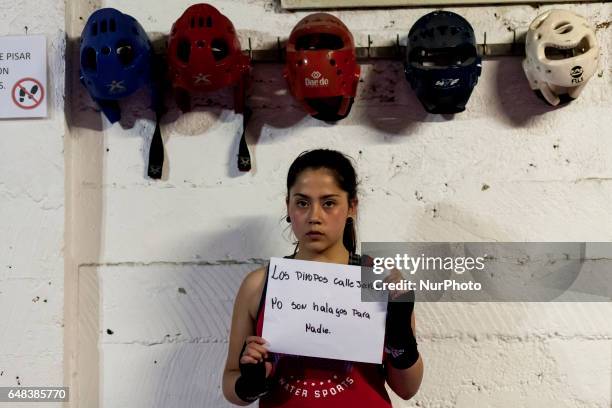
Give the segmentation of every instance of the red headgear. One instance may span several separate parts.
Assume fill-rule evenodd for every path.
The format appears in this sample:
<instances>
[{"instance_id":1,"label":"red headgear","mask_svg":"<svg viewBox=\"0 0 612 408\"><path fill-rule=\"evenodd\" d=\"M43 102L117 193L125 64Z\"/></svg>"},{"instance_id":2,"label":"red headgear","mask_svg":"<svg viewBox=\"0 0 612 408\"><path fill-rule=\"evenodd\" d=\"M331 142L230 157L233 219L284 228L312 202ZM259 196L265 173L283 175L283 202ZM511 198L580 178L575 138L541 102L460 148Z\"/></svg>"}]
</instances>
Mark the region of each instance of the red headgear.
<instances>
[{"instance_id":1,"label":"red headgear","mask_svg":"<svg viewBox=\"0 0 612 408\"><path fill-rule=\"evenodd\" d=\"M196 4L189 7L174 24L169 37L168 54L169 75L174 89L188 94L213 91L229 86L236 86L235 101L235 110L242 113L246 84L250 70L250 60L248 56L242 54L239 40L233 25L229 19L212 6L208 4Z\"/></svg>"},{"instance_id":2,"label":"red headgear","mask_svg":"<svg viewBox=\"0 0 612 408\"><path fill-rule=\"evenodd\" d=\"M284 74L292 94L303 106L306 111L317 119L329 121L335 121L343 118L348 115L356 93L360 72L360 67L356 61L356 53L352 34L344 24L335 16L325 13L315 13L305 17L295 26L290 35L286 48L287 53Z\"/></svg>"}]
</instances>

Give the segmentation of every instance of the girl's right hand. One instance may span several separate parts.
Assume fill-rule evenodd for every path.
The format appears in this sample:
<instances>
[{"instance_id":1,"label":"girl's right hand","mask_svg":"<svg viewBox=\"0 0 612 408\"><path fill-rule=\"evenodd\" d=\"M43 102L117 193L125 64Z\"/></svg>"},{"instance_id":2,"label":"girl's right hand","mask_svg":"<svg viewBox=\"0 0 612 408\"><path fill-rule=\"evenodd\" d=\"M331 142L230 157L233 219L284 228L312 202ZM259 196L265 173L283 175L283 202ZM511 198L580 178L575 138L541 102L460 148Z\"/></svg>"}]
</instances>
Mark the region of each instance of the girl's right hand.
<instances>
[{"instance_id":1,"label":"girl's right hand","mask_svg":"<svg viewBox=\"0 0 612 408\"><path fill-rule=\"evenodd\" d=\"M240 365L265 363L265 377L268 378L272 370L272 362L266 361L268 358L267 344L266 340L258 336L248 336L245 341L246 345L244 348L239 360Z\"/></svg>"}]
</instances>

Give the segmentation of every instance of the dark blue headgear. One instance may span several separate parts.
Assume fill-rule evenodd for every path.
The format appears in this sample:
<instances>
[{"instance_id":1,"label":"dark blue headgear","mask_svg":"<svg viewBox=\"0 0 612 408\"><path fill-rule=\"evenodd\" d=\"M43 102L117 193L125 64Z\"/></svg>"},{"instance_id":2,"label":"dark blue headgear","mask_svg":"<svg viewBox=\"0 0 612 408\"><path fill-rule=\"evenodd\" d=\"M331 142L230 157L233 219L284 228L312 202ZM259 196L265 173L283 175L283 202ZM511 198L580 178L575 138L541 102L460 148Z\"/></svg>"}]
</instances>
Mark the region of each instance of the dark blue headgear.
<instances>
[{"instance_id":1,"label":"dark blue headgear","mask_svg":"<svg viewBox=\"0 0 612 408\"><path fill-rule=\"evenodd\" d=\"M151 87L151 68L152 48L146 33L140 24L132 17L112 8L104 8L96 11L90 16L86 24L81 37L80 56L80 78L92 97L100 106L110 122L114 123L120 119L121 115L117 100L132 94L144 85Z\"/></svg>"},{"instance_id":2,"label":"dark blue headgear","mask_svg":"<svg viewBox=\"0 0 612 408\"><path fill-rule=\"evenodd\" d=\"M405 59L405 69L406 77L426 110L431 113L455 113L463 111L481 72L481 58L477 53L474 31L468 21L458 14L446 11L436 11L427 14L419 19L412 27L409 32Z\"/></svg>"},{"instance_id":3,"label":"dark blue headgear","mask_svg":"<svg viewBox=\"0 0 612 408\"><path fill-rule=\"evenodd\" d=\"M151 104L156 113L156 125L149 151L148 176L154 179L161 179L164 158L163 145L160 127L160 118L164 111L163 100L163 87L154 85L163 79L163 65L157 61L150 42L142 26L132 17L112 8L104 8L96 11L90 16L85 26L81 37L80 56L80 78L92 97L98 104L110 122L114 123L120 120L121 113L118 101L132 94L144 86L148 87L151 98Z\"/></svg>"}]
</instances>

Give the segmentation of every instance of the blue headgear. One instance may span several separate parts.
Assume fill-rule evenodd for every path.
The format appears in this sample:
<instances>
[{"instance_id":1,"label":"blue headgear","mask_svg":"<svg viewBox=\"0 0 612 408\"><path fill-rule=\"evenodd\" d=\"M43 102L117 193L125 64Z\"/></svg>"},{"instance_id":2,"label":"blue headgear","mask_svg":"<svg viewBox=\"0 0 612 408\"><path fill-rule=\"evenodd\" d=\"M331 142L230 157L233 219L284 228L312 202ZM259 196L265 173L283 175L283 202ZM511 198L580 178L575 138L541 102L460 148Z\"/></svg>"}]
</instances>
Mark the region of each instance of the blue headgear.
<instances>
[{"instance_id":1,"label":"blue headgear","mask_svg":"<svg viewBox=\"0 0 612 408\"><path fill-rule=\"evenodd\" d=\"M118 121L121 116L118 100L132 94L144 85L151 85L151 68L152 48L146 33L140 24L132 17L112 8L104 8L96 11L90 16L85 26L81 37L80 56L80 78L92 97L100 106L111 123Z\"/></svg>"},{"instance_id":2,"label":"blue headgear","mask_svg":"<svg viewBox=\"0 0 612 408\"><path fill-rule=\"evenodd\" d=\"M459 15L448 11L436 11L427 14L416 21L409 32L404 65L406 77L426 110L431 113L455 113L463 111L481 72L481 57L477 55L476 43L473 30L469 22Z\"/></svg>"}]
</instances>

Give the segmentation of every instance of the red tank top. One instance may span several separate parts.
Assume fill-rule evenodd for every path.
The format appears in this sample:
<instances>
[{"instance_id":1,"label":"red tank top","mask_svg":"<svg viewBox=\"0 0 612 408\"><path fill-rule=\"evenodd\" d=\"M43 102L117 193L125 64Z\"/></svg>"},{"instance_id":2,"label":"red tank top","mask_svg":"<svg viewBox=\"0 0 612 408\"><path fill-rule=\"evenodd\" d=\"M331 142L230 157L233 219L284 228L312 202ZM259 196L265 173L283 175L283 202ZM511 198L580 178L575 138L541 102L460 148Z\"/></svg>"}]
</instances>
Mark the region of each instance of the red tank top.
<instances>
[{"instance_id":1,"label":"red tank top","mask_svg":"<svg viewBox=\"0 0 612 408\"><path fill-rule=\"evenodd\" d=\"M357 407L380 408L392 408L391 402L385 387L385 371L382 364L375 364L300 356L277 353L270 353L273 366L270 378L272 384L269 393L260 398L259 407L264 408L352 408ZM268 272L257 315L256 330L256 336L262 336L263 321ZM349 265L360 265L361 257L356 254L350 254Z\"/></svg>"}]
</instances>

